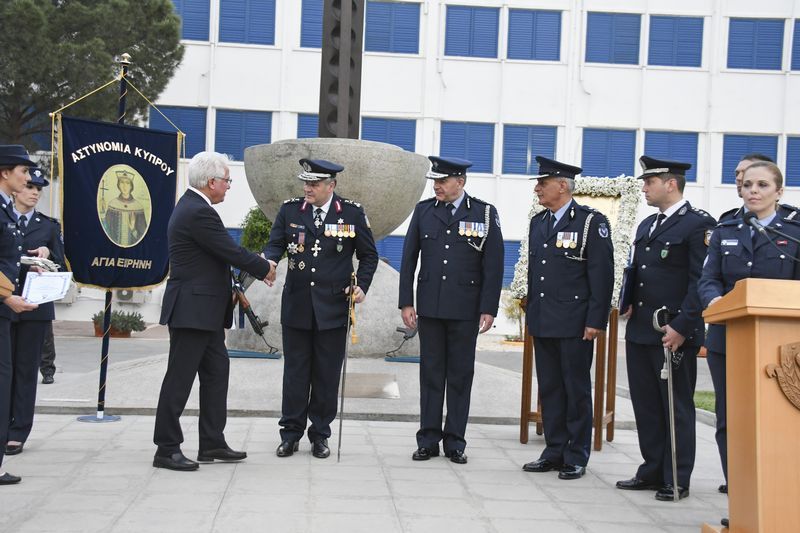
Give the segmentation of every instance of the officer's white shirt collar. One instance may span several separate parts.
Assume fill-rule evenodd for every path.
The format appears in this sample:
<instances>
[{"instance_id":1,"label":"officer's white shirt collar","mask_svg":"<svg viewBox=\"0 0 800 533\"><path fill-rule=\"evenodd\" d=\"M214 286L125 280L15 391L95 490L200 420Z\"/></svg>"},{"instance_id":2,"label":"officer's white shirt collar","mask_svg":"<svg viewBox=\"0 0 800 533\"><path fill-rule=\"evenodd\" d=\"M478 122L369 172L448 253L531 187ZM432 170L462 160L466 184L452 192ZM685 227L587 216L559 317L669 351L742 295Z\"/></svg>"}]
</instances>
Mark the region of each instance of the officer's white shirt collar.
<instances>
[{"instance_id":1,"label":"officer's white shirt collar","mask_svg":"<svg viewBox=\"0 0 800 533\"><path fill-rule=\"evenodd\" d=\"M561 218L573 202L572 200L567 202L560 208L555 212L551 212L551 216L553 216L555 220L554 219L553 226L554 226L559 222Z\"/></svg>"},{"instance_id":2,"label":"officer's white shirt collar","mask_svg":"<svg viewBox=\"0 0 800 533\"><path fill-rule=\"evenodd\" d=\"M13 209L13 210L18 219L19 219L19 217L24 215L25 216L27 221L28 221L32 220L35 214L35 209L31 209L31 210L25 213L20 212L16 207L14 204Z\"/></svg>"},{"instance_id":3,"label":"officer's white shirt collar","mask_svg":"<svg viewBox=\"0 0 800 533\"><path fill-rule=\"evenodd\" d=\"M322 206L321 207L322 210L321 215L322 219L324 220L330 208L333 198L333 194L331 194L331 195L327 202ZM317 207L312 205L311 204L312 210L312 214L315 215L316 213Z\"/></svg>"},{"instance_id":4,"label":"officer's white shirt collar","mask_svg":"<svg viewBox=\"0 0 800 533\"><path fill-rule=\"evenodd\" d=\"M662 213L666 215L665 220L667 219L675 213L684 205L688 202L685 198L683 198L668 208L664 211Z\"/></svg>"},{"instance_id":5,"label":"officer's white shirt collar","mask_svg":"<svg viewBox=\"0 0 800 533\"><path fill-rule=\"evenodd\" d=\"M194 192L199 195L202 199L204 199L209 206L212 206L211 200L201 191L198 189L192 186L188 186L188 189Z\"/></svg>"}]
</instances>

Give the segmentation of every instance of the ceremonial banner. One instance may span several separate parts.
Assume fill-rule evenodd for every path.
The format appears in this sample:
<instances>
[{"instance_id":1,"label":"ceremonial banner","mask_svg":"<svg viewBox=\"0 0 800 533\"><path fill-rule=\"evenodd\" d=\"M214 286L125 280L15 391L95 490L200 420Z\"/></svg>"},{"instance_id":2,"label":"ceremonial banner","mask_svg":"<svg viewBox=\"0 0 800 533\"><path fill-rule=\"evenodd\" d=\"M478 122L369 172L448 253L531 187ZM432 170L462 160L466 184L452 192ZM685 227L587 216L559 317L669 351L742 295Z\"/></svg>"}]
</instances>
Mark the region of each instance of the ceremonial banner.
<instances>
[{"instance_id":1,"label":"ceremonial banner","mask_svg":"<svg viewBox=\"0 0 800 533\"><path fill-rule=\"evenodd\" d=\"M179 152L179 134L111 123L64 117L59 117L59 168L62 179L62 214L66 261L77 283L104 288L145 288L161 283L168 273L167 225L176 200L176 183Z\"/></svg>"}]
</instances>

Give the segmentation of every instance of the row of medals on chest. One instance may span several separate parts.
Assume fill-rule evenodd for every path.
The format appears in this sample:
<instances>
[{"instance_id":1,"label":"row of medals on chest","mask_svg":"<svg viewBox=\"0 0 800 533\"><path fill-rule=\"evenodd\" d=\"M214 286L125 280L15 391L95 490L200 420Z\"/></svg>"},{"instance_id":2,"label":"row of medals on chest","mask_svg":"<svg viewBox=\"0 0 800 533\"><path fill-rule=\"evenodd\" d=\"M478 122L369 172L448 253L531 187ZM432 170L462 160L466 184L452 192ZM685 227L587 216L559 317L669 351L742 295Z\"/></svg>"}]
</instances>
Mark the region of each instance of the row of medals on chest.
<instances>
[{"instance_id":1,"label":"row of medals on chest","mask_svg":"<svg viewBox=\"0 0 800 533\"><path fill-rule=\"evenodd\" d=\"M482 238L485 234L485 224L480 222L470 222L460 221L459 224L459 228L458 232L460 236L474 237L478 237Z\"/></svg>"},{"instance_id":2,"label":"row of medals on chest","mask_svg":"<svg viewBox=\"0 0 800 533\"><path fill-rule=\"evenodd\" d=\"M558 232L556 242L555 244L557 248L566 248L575 249L577 246L578 232Z\"/></svg>"}]
</instances>

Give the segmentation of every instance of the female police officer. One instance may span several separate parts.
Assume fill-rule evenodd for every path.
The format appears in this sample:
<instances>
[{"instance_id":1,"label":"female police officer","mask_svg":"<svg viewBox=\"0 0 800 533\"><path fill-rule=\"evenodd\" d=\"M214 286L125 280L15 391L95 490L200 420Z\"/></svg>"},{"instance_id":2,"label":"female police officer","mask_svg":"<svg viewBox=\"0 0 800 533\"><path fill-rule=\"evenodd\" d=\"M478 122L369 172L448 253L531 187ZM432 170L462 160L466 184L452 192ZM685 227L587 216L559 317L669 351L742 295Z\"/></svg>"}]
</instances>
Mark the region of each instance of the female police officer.
<instances>
[{"instance_id":1,"label":"female police officer","mask_svg":"<svg viewBox=\"0 0 800 533\"><path fill-rule=\"evenodd\" d=\"M759 161L745 169L742 186L742 196L747 213L744 218L737 218L722 222L716 227L710 240L709 250L698 287L703 306L707 307L729 292L737 281L744 278L800 279L800 264L798 260L798 245L790 240L767 232L756 231L744 220L754 216L763 227L775 229L792 237L800 238L800 223L792 219L782 219L776 214L777 203L783 191L783 175L774 163ZM706 338L707 358L716 395L715 409L717 422L716 437L724 474L727 480L726 385L725 326L711 324ZM719 492L727 492L727 485L722 485Z\"/></svg>"}]
</instances>

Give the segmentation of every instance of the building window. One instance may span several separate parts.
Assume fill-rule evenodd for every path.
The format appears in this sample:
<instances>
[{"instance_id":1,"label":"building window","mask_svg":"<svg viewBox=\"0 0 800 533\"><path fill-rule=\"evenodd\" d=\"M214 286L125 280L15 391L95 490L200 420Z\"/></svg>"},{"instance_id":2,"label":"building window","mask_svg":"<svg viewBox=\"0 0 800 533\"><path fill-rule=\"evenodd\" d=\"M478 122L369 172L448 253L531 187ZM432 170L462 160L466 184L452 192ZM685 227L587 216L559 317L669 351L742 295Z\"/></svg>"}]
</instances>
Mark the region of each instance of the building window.
<instances>
[{"instance_id":1,"label":"building window","mask_svg":"<svg viewBox=\"0 0 800 533\"><path fill-rule=\"evenodd\" d=\"M411 152L415 151L416 124L416 120L388 119L384 118L362 117L361 139L387 143L395 145Z\"/></svg>"},{"instance_id":2,"label":"building window","mask_svg":"<svg viewBox=\"0 0 800 533\"><path fill-rule=\"evenodd\" d=\"M275 33L275 0L220 0L219 9L220 13L219 32L219 42L226 42L265 45L273 45Z\"/></svg>"},{"instance_id":3,"label":"building window","mask_svg":"<svg viewBox=\"0 0 800 533\"><path fill-rule=\"evenodd\" d=\"M558 61L560 57L561 19L561 12L557 11L528 10L523 9L509 9L508 45L508 58L524 60L543 60Z\"/></svg>"},{"instance_id":4,"label":"building window","mask_svg":"<svg viewBox=\"0 0 800 533\"><path fill-rule=\"evenodd\" d=\"M468 173L493 173L494 124L482 123L452 122L441 122L441 131L440 155L446 157L454 157L466 159L472 162L473 166L468 169Z\"/></svg>"},{"instance_id":5,"label":"building window","mask_svg":"<svg viewBox=\"0 0 800 533\"><path fill-rule=\"evenodd\" d=\"M780 70L782 65L782 50L784 31L784 19L753 19L731 18L729 28L728 58L727 63L728 68L772 70Z\"/></svg>"},{"instance_id":6,"label":"building window","mask_svg":"<svg viewBox=\"0 0 800 533\"><path fill-rule=\"evenodd\" d=\"M506 240L504 243L504 270L502 286L505 288L509 287L513 281L516 264L519 259L519 250L521 243L520 241L510 241Z\"/></svg>"},{"instance_id":7,"label":"building window","mask_svg":"<svg viewBox=\"0 0 800 533\"><path fill-rule=\"evenodd\" d=\"M650 16L650 23L648 65L657 65L687 67L701 67L704 19L696 17L655 16Z\"/></svg>"},{"instance_id":8,"label":"building window","mask_svg":"<svg viewBox=\"0 0 800 533\"><path fill-rule=\"evenodd\" d=\"M458 6L448 5L446 19L445 56L461 56L491 58L497 58L497 53L499 15L499 8L493 8Z\"/></svg>"},{"instance_id":9,"label":"building window","mask_svg":"<svg viewBox=\"0 0 800 533\"><path fill-rule=\"evenodd\" d=\"M741 160L742 156L752 153L760 153L770 157L773 161L777 161L777 148L778 136L754 135L741 135L725 134L723 143L722 184L735 184L735 168Z\"/></svg>"},{"instance_id":10,"label":"building window","mask_svg":"<svg viewBox=\"0 0 800 533\"><path fill-rule=\"evenodd\" d=\"M635 130L619 130L585 128L583 132L582 159L583 176L608 177L615 177L621 175L629 176L634 175L634 158L636 135Z\"/></svg>"},{"instance_id":11,"label":"building window","mask_svg":"<svg viewBox=\"0 0 800 533\"><path fill-rule=\"evenodd\" d=\"M787 154L786 165L785 186L800 186L800 137L788 137L787 142Z\"/></svg>"},{"instance_id":12,"label":"building window","mask_svg":"<svg viewBox=\"0 0 800 533\"><path fill-rule=\"evenodd\" d=\"M181 17L182 23L182 27L181 31L182 39L189 40L209 41L209 0L173 0L176 13Z\"/></svg>"},{"instance_id":13,"label":"building window","mask_svg":"<svg viewBox=\"0 0 800 533\"><path fill-rule=\"evenodd\" d=\"M215 148L217 152L228 154L233 160L244 161L244 149L247 147L271 142L271 128L272 116L271 112L228 110L217 110L216 117Z\"/></svg>"},{"instance_id":14,"label":"building window","mask_svg":"<svg viewBox=\"0 0 800 533\"><path fill-rule=\"evenodd\" d=\"M322 29L323 7L323 0L302 0L301 13L301 39L300 43L301 47L310 48L321 48L322 44Z\"/></svg>"},{"instance_id":15,"label":"building window","mask_svg":"<svg viewBox=\"0 0 800 533\"><path fill-rule=\"evenodd\" d=\"M503 136L503 174L513 174L534 175L538 173L538 165L534 158L538 155L554 159L556 150L556 136L557 128L552 126L504 125Z\"/></svg>"},{"instance_id":16,"label":"building window","mask_svg":"<svg viewBox=\"0 0 800 533\"><path fill-rule=\"evenodd\" d=\"M587 62L622 64L631 64L635 65L639 63L640 14L605 13L589 12L588 17L586 51L585 57Z\"/></svg>"},{"instance_id":17,"label":"building window","mask_svg":"<svg viewBox=\"0 0 800 533\"><path fill-rule=\"evenodd\" d=\"M297 139L308 138L315 138L319 137L318 129L319 119L318 114L299 114L298 117Z\"/></svg>"},{"instance_id":18,"label":"building window","mask_svg":"<svg viewBox=\"0 0 800 533\"><path fill-rule=\"evenodd\" d=\"M800 19L795 20L794 26L793 39L792 51L791 70L800 70Z\"/></svg>"},{"instance_id":19,"label":"building window","mask_svg":"<svg viewBox=\"0 0 800 533\"><path fill-rule=\"evenodd\" d=\"M189 158L206 149L206 118L207 112L206 108L195 108L171 106L159 106L159 110L165 115L185 134L186 156ZM176 129L155 109L150 109L149 128L172 132Z\"/></svg>"},{"instance_id":20,"label":"building window","mask_svg":"<svg viewBox=\"0 0 800 533\"><path fill-rule=\"evenodd\" d=\"M376 1L367 1L364 43L365 51L418 54L419 46L420 3L400 3Z\"/></svg>"},{"instance_id":21,"label":"building window","mask_svg":"<svg viewBox=\"0 0 800 533\"><path fill-rule=\"evenodd\" d=\"M645 154L654 158L689 163L693 166L686 173L686 182L697 182L697 156L698 134L691 132L681 132L647 131L645 134Z\"/></svg>"}]
</instances>

